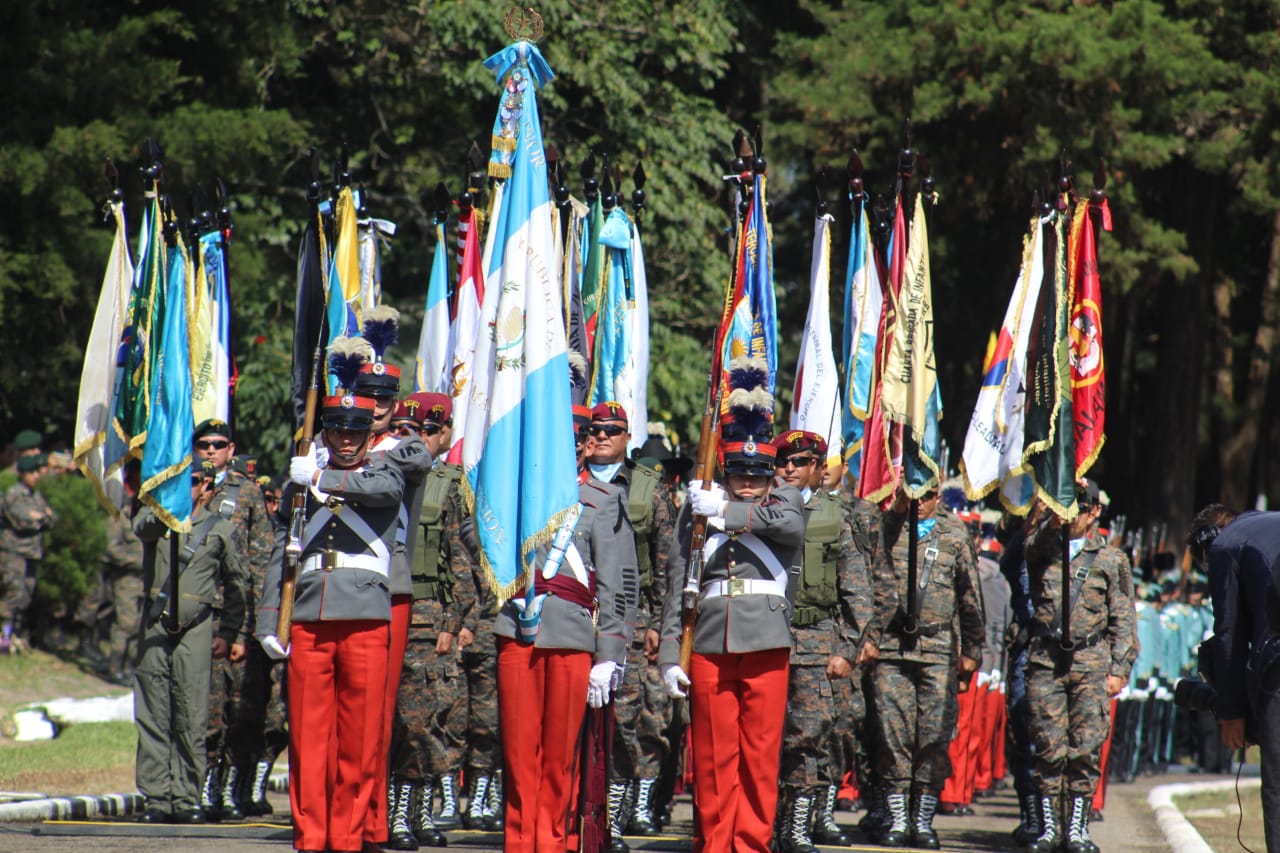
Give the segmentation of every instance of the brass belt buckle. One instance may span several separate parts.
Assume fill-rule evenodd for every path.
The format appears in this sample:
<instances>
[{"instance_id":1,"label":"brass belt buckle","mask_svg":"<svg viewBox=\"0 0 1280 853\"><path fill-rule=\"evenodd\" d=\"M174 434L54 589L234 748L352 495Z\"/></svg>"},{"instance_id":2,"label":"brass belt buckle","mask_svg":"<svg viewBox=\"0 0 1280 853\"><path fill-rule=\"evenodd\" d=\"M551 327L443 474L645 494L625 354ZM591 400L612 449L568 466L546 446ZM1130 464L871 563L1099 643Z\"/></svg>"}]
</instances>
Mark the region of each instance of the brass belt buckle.
<instances>
[{"instance_id":1,"label":"brass belt buckle","mask_svg":"<svg viewBox=\"0 0 1280 853\"><path fill-rule=\"evenodd\" d=\"M329 572L339 567L338 558L338 552L334 549L325 549L323 553L322 562L322 567L324 571Z\"/></svg>"},{"instance_id":2,"label":"brass belt buckle","mask_svg":"<svg viewBox=\"0 0 1280 853\"><path fill-rule=\"evenodd\" d=\"M746 593L746 587L745 578L729 578L728 585L728 591L729 597L736 597Z\"/></svg>"}]
</instances>

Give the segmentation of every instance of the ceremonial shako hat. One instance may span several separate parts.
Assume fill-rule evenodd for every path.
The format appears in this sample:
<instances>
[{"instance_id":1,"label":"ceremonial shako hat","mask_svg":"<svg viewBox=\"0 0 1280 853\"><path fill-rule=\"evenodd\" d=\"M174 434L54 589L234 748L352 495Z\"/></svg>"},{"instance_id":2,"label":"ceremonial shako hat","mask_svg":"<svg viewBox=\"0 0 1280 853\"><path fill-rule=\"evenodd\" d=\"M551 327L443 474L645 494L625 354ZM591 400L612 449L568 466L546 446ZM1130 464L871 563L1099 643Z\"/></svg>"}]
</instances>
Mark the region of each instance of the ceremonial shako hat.
<instances>
[{"instance_id":1,"label":"ceremonial shako hat","mask_svg":"<svg viewBox=\"0 0 1280 853\"><path fill-rule=\"evenodd\" d=\"M828 447L824 437L812 432L797 430L791 430L780 435L772 442L779 461L793 454L813 454L820 461L825 461Z\"/></svg>"},{"instance_id":2,"label":"ceremonial shako hat","mask_svg":"<svg viewBox=\"0 0 1280 853\"><path fill-rule=\"evenodd\" d=\"M341 337L334 340L329 349L328 358L329 373L335 377L338 386L335 394L326 397L323 402L321 414L323 427L353 430L367 430L372 427L375 403L372 397L355 394L355 386L361 369L370 359L373 352L365 339L357 337Z\"/></svg>"},{"instance_id":3,"label":"ceremonial shako hat","mask_svg":"<svg viewBox=\"0 0 1280 853\"><path fill-rule=\"evenodd\" d=\"M591 415L592 413L590 408L584 405L576 404L572 406L572 419L575 432L579 431L587 427L592 419Z\"/></svg>"},{"instance_id":4,"label":"ceremonial shako hat","mask_svg":"<svg viewBox=\"0 0 1280 853\"><path fill-rule=\"evenodd\" d=\"M386 350L397 341L399 313L394 307L382 305L369 310L362 326L361 336L370 346L373 354L361 368L353 390L364 395L378 397L395 396L399 394L401 369L385 362L384 357Z\"/></svg>"},{"instance_id":5,"label":"ceremonial shako hat","mask_svg":"<svg viewBox=\"0 0 1280 853\"><path fill-rule=\"evenodd\" d=\"M629 422L629 417L624 407L616 401L607 401L596 404L590 411L591 422L614 420L621 421L625 424Z\"/></svg>"},{"instance_id":6,"label":"ceremonial shako hat","mask_svg":"<svg viewBox=\"0 0 1280 853\"><path fill-rule=\"evenodd\" d=\"M193 436L193 440L198 440L210 435L216 435L231 439L231 432L230 425L225 421L214 418L204 420L194 427Z\"/></svg>"},{"instance_id":7,"label":"ceremonial shako hat","mask_svg":"<svg viewBox=\"0 0 1280 853\"><path fill-rule=\"evenodd\" d=\"M411 421L420 427L427 423L443 426L451 423L452 401L447 395L430 392L417 392L402 400L392 418L392 422Z\"/></svg>"},{"instance_id":8,"label":"ceremonial shako hat","mask_svg":"<svg viewBox=\"0 0 1280 853\"><path fill-rule=\"evenodd\" d=\"M39 432L30 429L26 429L19 432L16 436L13 443L16 451L25 451L37 449L41 446L41 436Z\"/></svg>"},{"instance_id":9,"label":"ceremonial shako hat","mask_svg":"<svg viewBox=\"0 0 1280 853\"><path fill-rule=\"evenodd\" d=\"M722 419L722 435L723 469L726 474L739 474L759 476L773 476L776 450L772 443L773 397L767 387L768 366L764 356L740 356L729 363L727 410Z\"/></svg>"}]
</instances>

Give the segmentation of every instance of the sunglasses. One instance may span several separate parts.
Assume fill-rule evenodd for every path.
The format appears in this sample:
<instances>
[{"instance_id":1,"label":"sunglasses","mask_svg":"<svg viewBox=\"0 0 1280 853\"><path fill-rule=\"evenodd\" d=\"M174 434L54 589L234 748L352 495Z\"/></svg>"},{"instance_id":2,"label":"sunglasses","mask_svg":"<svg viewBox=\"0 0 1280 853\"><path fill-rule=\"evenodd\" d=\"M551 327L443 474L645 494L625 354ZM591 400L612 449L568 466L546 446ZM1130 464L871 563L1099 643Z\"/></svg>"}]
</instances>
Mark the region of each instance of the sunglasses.
<instances>
[{"instance_id":1,"label":"sunglasses","mask_svg":"<svg viewBox=\"0 0 1280 853\"><path fill-rule=\"evenodd\" d=\"M270 503L280 503L280 496L272 494L267 494L269 495L264 495L264 501Z\"/></svg>"},{"instance_id":2,"label":"sunglasses","mask_svg":"<svg viewBox=\"0 0 1280 853\"><path fill-rule=\"evenodd\" d=\"M230 442L226 440L200 440L195 443L196 448L202 450L212 449L219 450L227 448Z\"/></svg>"},{"instance_id":3,"label":"sunglasses","mask_svg":"<svg viewBox=\"0 0 1280 853\"><path fill-rule=\"evenodd\" d=\"M627 428L621 426L609 424L591 425L588 431L590 435L594 436L603 433L609 437L616 437L625 433Z\"/></svg>"},{"instance_id":4,"label":"sunglasses","mask_svg":"<svg viewBox=\"0 0 1280 853\"><path fill-rule=\"evenodd\" d=\"M401 437L406 437L412 435L417 430L411 425L400 425L391 427L390 432L395 435Z\"/></svg>"},{"instance_id":5,"label":"sunglasses","mask_svg":"<svg viewBox=\"0 0 1280 853\"><path fill-rule=\"evenodd\" d=\"M804 456L789 456L784 459L776 462L776 468L785 468L789 466L800 467L810 466L816 462L816 457Z\"/></svg>"},{"instance_id":6,"label":"sunglasses","mask_svg":"<svg viewBox=\"0 0 1280 853\"><path fill-rule=\"evenodd\" d=\"M443 427L436 424L424 424L420 431L429 436L433 436L438 434L442 431Z\"/></svg>"}]
</instances>

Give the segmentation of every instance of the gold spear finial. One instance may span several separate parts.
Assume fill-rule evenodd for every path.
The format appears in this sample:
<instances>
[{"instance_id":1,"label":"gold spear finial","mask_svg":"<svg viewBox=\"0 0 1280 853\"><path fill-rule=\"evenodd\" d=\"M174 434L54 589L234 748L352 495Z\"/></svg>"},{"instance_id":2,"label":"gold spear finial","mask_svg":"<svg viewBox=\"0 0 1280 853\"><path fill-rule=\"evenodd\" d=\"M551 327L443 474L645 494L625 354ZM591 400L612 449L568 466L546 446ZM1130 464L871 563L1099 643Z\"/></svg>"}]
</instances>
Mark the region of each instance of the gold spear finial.
<instances>
[{"instance_id":1,"label":"gold spear finial","mask_svg":"<svg viewBox=\"0 0 1280 853\"><path fill-rule=\"evenodd\" d=\"M515 40L522 40L535 43L543 34L544 30L543 18L531 7L524 8L512 7L505 16L504 25L505 30L509 37Z\"/></svg>"}]
</instances>

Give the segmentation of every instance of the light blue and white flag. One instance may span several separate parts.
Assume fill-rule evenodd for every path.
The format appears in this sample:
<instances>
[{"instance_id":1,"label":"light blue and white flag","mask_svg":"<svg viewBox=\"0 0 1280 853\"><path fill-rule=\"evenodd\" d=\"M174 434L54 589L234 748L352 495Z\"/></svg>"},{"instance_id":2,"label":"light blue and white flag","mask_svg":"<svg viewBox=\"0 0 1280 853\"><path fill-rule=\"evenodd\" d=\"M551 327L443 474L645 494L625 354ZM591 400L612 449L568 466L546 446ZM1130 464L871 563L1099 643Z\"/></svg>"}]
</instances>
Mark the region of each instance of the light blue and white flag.
<instances>
[{"instance_id":1,"label":"light blue and white flag","mask_svg":"<svg viewBox=\"0 0 1280 853\"><path fill-rule=\"evenodd\" d=\"M883 304L882 285L867 213L861 209L852 226L846 280L842 355L845 367L845 388L842 421L845 460L853 477L860 471L865 421L870 416L877 347Z\"/></svg>"},{"instance_id":2,"label":"light blue and white flag","mask_svg":"<svg viewBox=\"0 0 1280 853\"><path fill-rule=\"evenodd\" d=\"M414 392L439 392L449 394L452 388L451 373L453 359L451 350L449 292L449 264L445 222L436 222L436 245L426 297L423 322L418 346L414 384Z\"/></svg>"},{"instance_id":3,"label":"light blue and white flag","mask_svg":"<svg viewBox=\"0 0 1280 853\"><path fill-rule=\"evenodd\" d=\"M146 442L142 460L140 497L170 529L180 532L189 532L192 511L191 474L193 432L192 393L186 302L186 278L188 267L185 248L179 236L177 244L166 252L164 297L157 313L160 321L160 338L151 374L150 401Z\"/></svg>"},{"instance_id":4,"label":"light blue and white flag","mask_svg":"<svg viewBox=\"0 0 1280 853\"><path fill-rule=\"evenodd\" d=\"M479 327L488 331L477 339L470 403L464 427L462 489L465 503L474 512L484 572L499 600L508 598L525 584L535 549L551 541L578 499L567 352L545 159L535 88L554 77L535 45L523 41L512 44L484 62L504 88L494 128L490 176L503 180L495 187L492 218L486 240L486 285Z\"/></svg>"},{"instance_id":5,"label":"light blue and white flag","mask_svg":"<svg viewBox=\"0 0 1280 853\"><path fill-rule=\"evenodd\" d=\"M618 206L608 213L599 235L599 242L603 249L603 285L599 294L599 310L591 366L593 372L587 406L607 401L618 401L632 418L632 434L645 432L644 425L634 420L633 407L634 388L631 370L631 314L634 308L631 280L631 225L626 213Z\"/></svg>"}]
</instances>

